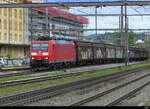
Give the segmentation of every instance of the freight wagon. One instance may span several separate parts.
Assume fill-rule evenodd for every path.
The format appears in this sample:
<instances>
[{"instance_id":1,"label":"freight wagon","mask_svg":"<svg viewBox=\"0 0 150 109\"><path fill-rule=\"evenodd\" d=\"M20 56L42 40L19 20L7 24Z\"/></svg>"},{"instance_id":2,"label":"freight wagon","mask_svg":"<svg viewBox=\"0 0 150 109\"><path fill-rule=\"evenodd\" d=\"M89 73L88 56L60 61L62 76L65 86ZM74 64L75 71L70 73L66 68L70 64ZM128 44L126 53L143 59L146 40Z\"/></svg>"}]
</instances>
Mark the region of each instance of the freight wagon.
<instances>
[{"instance_id":1,"label":"freight wagon","mask_svg":"<svg viewBox=\"0 0 150 109\"><path fill-rule=\"evenodd\" d=\"M51 69L63 68L68 67L85 65L92 64L116 63L123 62L125 57L125 49L123 46L119 46L115 45L98 43L92 42L83 41L71 40L49 40L47 41L32 41L31 47L30 50L30 63L31 67L35 70L39 69L43 67ZM130 61L142 61L147 59L148 57L148 52L146 49L142 49L130 47L128 52L129 60Z\"/></svg>"}]
</instances>

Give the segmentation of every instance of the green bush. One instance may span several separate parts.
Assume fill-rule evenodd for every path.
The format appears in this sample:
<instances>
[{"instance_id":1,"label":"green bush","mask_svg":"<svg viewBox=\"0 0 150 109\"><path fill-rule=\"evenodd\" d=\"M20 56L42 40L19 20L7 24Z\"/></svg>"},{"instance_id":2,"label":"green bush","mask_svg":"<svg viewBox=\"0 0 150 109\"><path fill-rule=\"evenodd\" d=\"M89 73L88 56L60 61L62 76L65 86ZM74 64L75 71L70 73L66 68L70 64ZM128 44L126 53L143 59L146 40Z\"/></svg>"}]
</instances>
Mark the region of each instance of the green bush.
<instances>
[{"instance_id":1,"label":"green bush","mask_svg":"<svg viewBox=\"0 0 150 109\"><path fill-rule=\"evenodd\" d=\"M9 54L6 54L6 58L9 59L11 59L12 55L11 57L11 54L7 53Z\"/></svg>"}]
</instances>

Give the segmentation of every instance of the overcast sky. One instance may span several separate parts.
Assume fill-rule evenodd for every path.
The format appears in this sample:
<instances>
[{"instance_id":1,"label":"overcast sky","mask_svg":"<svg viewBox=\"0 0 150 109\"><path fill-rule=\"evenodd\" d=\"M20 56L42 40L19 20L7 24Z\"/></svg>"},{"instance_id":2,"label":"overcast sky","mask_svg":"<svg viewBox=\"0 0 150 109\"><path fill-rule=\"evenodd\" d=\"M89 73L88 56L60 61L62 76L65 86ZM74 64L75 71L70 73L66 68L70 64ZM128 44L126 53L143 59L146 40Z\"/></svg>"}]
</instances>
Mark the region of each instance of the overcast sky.
<instances>
[{"instance_id":1,"label":"overcast sky","mask_svg":"<svg viewBox=\"0 0 150 109\"><path fill-rule=\"evenodd\" d=\"M129 28L132 29L146 29L150 28L150 16L140 16L136 17L138 16L131 17L130 15L129 20ZM119 17L98 17L98 28L119 28ZM150 6L131 6L133 7L128 7L128 14L140 14L144 13L142 14L150 13ZM93 7L73 7L70 9L70 13L71 12L75 14L82 14L95 13L95 8ZM114 7L106 6L108 7L104 7L98 8L98 14L120 14L120 7ZM66 2L70 1L68 2L79 1L120 1L118 0L50 0L48 1L55 2ZM89 19L89 23L88 28L95 28L95 17L86 17ZM132 1L140 1L138 0L129 0ZM145 1L150 1L148 0L142 0Z\"/></svg>"}]
</instances>

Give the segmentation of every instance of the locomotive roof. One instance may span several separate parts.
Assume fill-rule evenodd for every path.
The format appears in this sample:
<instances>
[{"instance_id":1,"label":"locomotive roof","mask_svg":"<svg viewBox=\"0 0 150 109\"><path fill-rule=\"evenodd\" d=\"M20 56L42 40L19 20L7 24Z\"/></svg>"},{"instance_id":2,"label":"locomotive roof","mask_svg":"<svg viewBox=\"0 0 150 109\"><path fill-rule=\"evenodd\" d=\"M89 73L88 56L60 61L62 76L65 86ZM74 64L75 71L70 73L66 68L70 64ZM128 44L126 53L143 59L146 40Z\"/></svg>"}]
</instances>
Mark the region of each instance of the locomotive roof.
<instances>
[{"instance_id":1,"label":"locomotive roof","mask_svg":"<svg viewBox=\"0 0 150 109\"><path fill-rule=\"evenodd\" d=\"M39 42L43 41L46 42L52 40L60 40L73 41L76 43L80 42L83 43L87 43L92 44L90 43L105 45L103 46L107 46L120 47L118 48L123 47L123 48L126 46L117 45L113 44L109 44L98 42L94 42L79 40L66 39L60 38L54 39L50 37L48 39L44 37L41 37L43 38L33 41L34 42L38 41ZM138 48L131 46L133 47L129 47L129 49L139 50L140 49L142 51L147 51L147 49L143 48Z\"/></svg>"}]
</instances>

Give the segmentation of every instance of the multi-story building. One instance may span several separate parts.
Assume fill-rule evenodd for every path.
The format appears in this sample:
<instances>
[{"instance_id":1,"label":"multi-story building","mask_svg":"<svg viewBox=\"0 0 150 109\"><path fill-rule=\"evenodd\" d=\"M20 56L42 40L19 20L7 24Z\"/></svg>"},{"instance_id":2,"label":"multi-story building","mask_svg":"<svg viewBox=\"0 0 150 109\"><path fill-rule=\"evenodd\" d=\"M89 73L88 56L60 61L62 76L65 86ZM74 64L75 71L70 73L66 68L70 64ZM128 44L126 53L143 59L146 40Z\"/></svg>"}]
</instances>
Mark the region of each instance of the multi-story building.
<instances>
[{"instance_id":1,"label":"multi-story building","mask_svg":"<svg viewBox=\"0 0 150 109\"><path fill-rule=\"evenodd\" d=\"M51 8L49 7L48 9L44 8L33 8L33 9L29 11L29 26L30 40L33 40L37 38L37 37L44 36L55 37L72 38L76 38L80 37L80 39L83 35L83 30L82 30L88 23L88 19L84 17L73 15L72 13L62 10L55 8ZM46 17L46 12L48 12L47 16L49 17ZM32 11L32 15L31 13Z\"/></svg>"},{"instance_id":2,"label":"multi-story building","mask_svg":"<svg viewBox=\"0 0 150 109\"><path fill-rule=\"evenodd\" d=\"M9 57L16 58L20 58L24 56L24 49L25 45L24 38L24 12L23 8L0 8L0 56L1 56L5 57L9 55ZM21 0L0 0L0 2L1 4L6 3L20 3L23 1Z\"/></svg>"},{"instance_id":3,"label":"multi-story building","mask_svg":"<svg viewBox=\"0 0 150 109\"><path fill-rule=\"evenodd\" d=\"M50 17L46 17L46 12L46 8L29 8L31 9L23 8L0 8L0 56L1 56L5 57L9 55L13 58L21 58L27 55L29 55L29 46L32 40L36 39L39 36L43 36L47 35L51 37L64 37L81 36L83 35L83 31L76 31L76 29L78 30L82 30L84 26L84 25L88 24L88 19L83 17L76 16L69 12L63 11L59 9L53 8L48 8L48 11L47 15ZM34 0L0 0L0 3L20 3L25 2L23 3L32 2L43 2L43 0L38 0L40 1ZM62 14L65 15L73 15L71 16L61 16ZM37 16L45 16L43 17L35 17ZM50 31L45 31L48 30Z\"/></svg>"}]
</instances>

